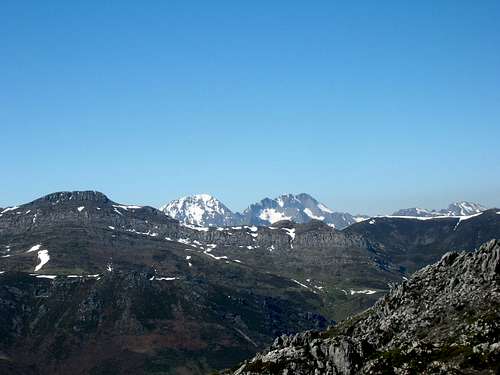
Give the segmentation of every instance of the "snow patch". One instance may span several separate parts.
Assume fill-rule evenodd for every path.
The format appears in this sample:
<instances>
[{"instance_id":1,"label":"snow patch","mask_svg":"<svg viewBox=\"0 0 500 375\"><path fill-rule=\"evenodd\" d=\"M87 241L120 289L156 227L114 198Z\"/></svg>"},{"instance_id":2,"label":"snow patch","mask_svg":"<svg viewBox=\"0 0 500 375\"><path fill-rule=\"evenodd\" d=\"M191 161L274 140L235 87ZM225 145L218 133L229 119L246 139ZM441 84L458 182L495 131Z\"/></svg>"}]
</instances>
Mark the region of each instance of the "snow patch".
<instances>
[{"instance_id":1,"label":"snow patch","mask_svg":"<svg viewBox=\"0 0 500 375\"><path fill-rule=\"evenodd\" d=\"M364 294L368 295L375 294L376 292L375 290L371 290L367 289L363 290L354 290L350 289L349 291L351 295L360 294Z\"/></svg>"},{"instance_id":2,"label":"snow patch","mask_svg":"<svg viewBox=\"0 0 500 375\"><path fill-rule=\"evenodd\" d=\"M120 208L125 210L128 211L128 209L138 209L142 208L142 206L130 205L111 205L116 208Z\"/></svg>"},{"instance_id":3,"label":"snow patch","mask_svg":"<svg viewBox=\"0 0 500 375\"><path fill-rule=\"evenodd\" d=\"M272 224L279 221L284 220L289 220L292 218L288 216L287 216L283 213L279 212L272 208L266 208L259 214L259 218Z\"/></svg>"},{"instance_id":4,"label":"snow patch","mask_svg":"<svg viewBox=\"0 0 500 375\"><path fill-rule=\"evenodd\" d=\"M321 203L319 203L318 206L319 209L324 212L331 213L329 214L333 213L333 211Z\"/></svg>"},{"instance_id":5,"label":"snow patch","mask_svg":"<svg viewBox=\"0 0 500 375\"><path fill-rule=\"evenodd\" d=\"M281 228L291 237L292 241L294 240L296 235L295 230L295 228L290 228L292 229L286 228Z\"/></svg>"},{"instance_id":6,"label":"snow patch","mask_svg":"<svg viewBox=\"0 0 500 375\"><path fill-rule=\"evenodd\" d=\"M0 212L2 214L3 214L10 211L14 211L18 209L19 207L20 206L16 206L12 207L9 207Z\"/></svg>"},{"instance_id":7,"label":"snow patch","mask_svg":"<svg viewBox=\"0 0 500 375\"><path fill-rule=\"evenodd\" d=\"M158 277L154 276L149 280L166 281L171 281L179 279L179 277Z\"/></svg>"},{"instance_id":8,"label":"snow patch","mask_svg":"<svg viewBox=\"0 0 500 375\"><path fill-rule=\"evenodd\" d=\"M141 235L144 235L153 237L157 237L158 235L158 233L149 231L147 232L140 232L134 229L128 229L125 231Z\"/></svg>"},{"instance_id":9,"label":"snow patch","mask_svg":"<svg viewBox=\"0 0 500 375\"><path fill-rule=\"evenodd\" d=\"M34 272L35 272L39 271L50 259L50 257L48 251L49 250L40 250L37 255L38 259L41 262L35 267Z\"/></svg>"},{"instance_id":10,"label":"snow patch","mask_svg":"<svg viewBox=\"0 0 500 375\"><path fill-rule=\"evenodd\" d=\"M310 288L306 285L294 279L291 279L292 281L301 286L307 289L308 289Z\"/></svg>"},{"instance_id":11,"label":"snow patch","mask_svg":"<svg viewBox=\"0 0 500 375\"><path fill-rule=\"evenodd\" d=\"M354 221L357 223L362 222L369 219L368 217L356 216L357 217L353 217Z\"/></svg>"},{"instance_id":12,"label":"snow patch","mask_svg":"<svg viewBox=\"0 0 500 375\"><path fill-rule=\"evenodd\" d=\"M41 248L42 245L40 244L38 244L33 246L26 252L28 253L32 252L37 251Z\"/></svg>"},{"instance_id":13,"label":"snow patch","mask_svg":"<svg viewBox=\"0 0 500 375\"><path fill-rule=\"evenodd\" d=\"M313 219L319 220L323 220L326 218L323 216L318 216L314 215L310 209L309 208L305 208L303 211L306 215Z\"/></svg>"},{"instance_id":14,"label":"snow patch","mask_svg":"<svg viewBox=\"0 0 500 375\"><path fill-rule=\"evenodd\" d=\"M200 231L205 232L209 231L209 228L207 227L198 226L189 224L182 224L180 225L197 231Z\"/></svg>"}]
</instances>

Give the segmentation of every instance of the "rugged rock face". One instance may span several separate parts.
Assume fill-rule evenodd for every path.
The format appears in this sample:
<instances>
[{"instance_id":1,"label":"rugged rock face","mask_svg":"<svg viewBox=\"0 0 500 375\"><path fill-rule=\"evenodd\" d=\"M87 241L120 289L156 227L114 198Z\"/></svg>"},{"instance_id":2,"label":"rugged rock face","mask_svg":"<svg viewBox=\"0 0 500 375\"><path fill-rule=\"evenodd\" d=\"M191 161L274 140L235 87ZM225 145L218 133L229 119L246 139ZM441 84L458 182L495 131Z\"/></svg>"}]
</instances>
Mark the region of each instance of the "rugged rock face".
<instances>
[{"instance_id":1,"label":"rugged rock face","mask_svg":"<svg viewBox=\"0 0 500 375\"><path fill-rule=\"evenodd\" d=\"M440 261L417 272L407 281L395 287L372 308L331 328L325 332L310 332L277 338L266 352L259 354L230 373L237 375L264 374L410 374L425 373L446 374L450 373L485 374L495 374L500 368L500 241L492 240L473 253L458 253L450 252L444 255Z\"/></svg>"}]
</instances>

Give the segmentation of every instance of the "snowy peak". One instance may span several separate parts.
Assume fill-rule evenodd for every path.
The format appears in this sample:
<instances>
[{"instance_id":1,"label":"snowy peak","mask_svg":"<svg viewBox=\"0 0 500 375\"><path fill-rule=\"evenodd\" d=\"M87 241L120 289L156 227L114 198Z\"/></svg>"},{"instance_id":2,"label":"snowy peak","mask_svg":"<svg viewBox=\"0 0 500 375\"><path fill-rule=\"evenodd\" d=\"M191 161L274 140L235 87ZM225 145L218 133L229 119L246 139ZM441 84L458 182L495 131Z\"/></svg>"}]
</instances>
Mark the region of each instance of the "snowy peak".
<instances>
[{"instance_id":1,"label":"snowy peak","mask_svg":"<svg viewBox=\"0 0 500 375\"><path fill-rule=\"evenodd\" d=\"M485 211L487 208L477 203L463 201L451 203L446 209L432 210L420 208L412 208L402 209L397 211L393 213L393 216L400 216L423 217L446 216L468 216L476 214Z\"/></svg>"},{"instance_id":2,"label":"snowy peak","mask_svg":"<svg viewBox=\"0 0 500 375\"><path fill-rule=\"evenodd\" d=\"M257 225L269 225L282 220L292 220L297 223L306 223L313 219L323 221L333 227L340 229L344 228L357 221L349 213L337 213L318 201L307 193L295 194L284 194L274 199L266 198L257 203L251 205L242 213L243 221Z\"/></svg>"},{"instance_id":3,"label":"snowy peak","mask_svg":"<svg viewBox=\"0 0 500 375\"><path fill-rule=\"evenodd\" d=\"M477 203L470 202L464 201L454 202L448 206L447 210L441 210L441 212L446 214L450 216L468 216L479 213L486 210L487 208Z\"/></svg>"},{"instance_id":4,"label":"snowy peak","mask_svg":"<svg viewBox=\"0 0 500 375\"><path fill-rule=\"evenodd\" d=\"M223 226L235 224L235 214L220 201L214 197L208 194L197 194L184 197L174 200L160 208L161 211L185 224L192 224L200 226Z\"/></svg>"}]
</instances>

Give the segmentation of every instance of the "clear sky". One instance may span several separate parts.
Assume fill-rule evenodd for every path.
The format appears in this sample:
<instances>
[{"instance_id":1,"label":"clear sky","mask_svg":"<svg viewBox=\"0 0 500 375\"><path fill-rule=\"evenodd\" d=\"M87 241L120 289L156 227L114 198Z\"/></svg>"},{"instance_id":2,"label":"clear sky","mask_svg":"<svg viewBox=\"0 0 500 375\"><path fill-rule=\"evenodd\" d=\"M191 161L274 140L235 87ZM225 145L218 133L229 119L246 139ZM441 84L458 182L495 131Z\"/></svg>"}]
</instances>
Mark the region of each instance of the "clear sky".
<instances>
[{"instance_id":1,"label":"clear sky","mask_svg":"<svg viewBox=\"0 0 500 375\"><path fill-rule=\"evenodd\" d=\"M287 192L308 192L335 210L374 214L412 206L440 208L455 200L469 200L500 207L500 1L204 1L2 1L0 7L0 206L23 203L53 191L83 189L101 190L117 202L158 205L183 195L206 192L216 196L234 210L240 210L253 201Z\"/></svg>"}]
</instances>

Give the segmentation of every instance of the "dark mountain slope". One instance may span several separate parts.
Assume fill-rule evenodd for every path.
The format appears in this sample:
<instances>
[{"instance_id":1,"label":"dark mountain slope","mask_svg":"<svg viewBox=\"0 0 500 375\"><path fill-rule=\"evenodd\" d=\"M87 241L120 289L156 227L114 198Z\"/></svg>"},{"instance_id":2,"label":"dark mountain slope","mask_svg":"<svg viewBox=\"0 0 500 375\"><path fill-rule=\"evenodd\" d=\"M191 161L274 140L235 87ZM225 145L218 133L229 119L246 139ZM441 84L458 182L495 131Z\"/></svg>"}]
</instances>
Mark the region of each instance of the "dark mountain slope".
<instances>
[{"instance_id":1,"label":"dark mountain slope","mask_svg":"<svg viewBox=\"0 0 500 375\"><path fill-rule=\"evenodd\" d=\"M153 209L118 205L99 194L85 192L52 195L14 210L0 220L0 240L3 254L0 261L0 367L3 373L38 373L42 374L167 373L205 373L212 369L231 365L268 344L274 335L308 328L325 326L326 320L314 312L322 310L323 302L319 296L301 287L289 279L257 270L231 260L210 255L210 247L197 246L195 237L207 234L180 226L178 222ZM44 251L51 258L35 272ZM166 241L165 234L176 236Z\"/></svg>"},{"instance_id":2,"label":"dark mountain slope","mask_svg":"<svg viewBox=\"0 0 500 375\"><path fill-rule=\"evenodd\" d=\"M269 350L253 358L234 371L234 375L267 374L402 374L496 374L500 369L500 241L491 241L474 253L447 253L440 261L417 272L407 281L395 288L372 308L361 314L345 321L323 333L308 332L292 336L284 336L277 338Z\"/></svg>"},{"instance_id":3,"label":"dark mountain slope","mask_svg":"<svg viewBox=\"0 0 500 375\"><path fill-rule=\"evenodd\" d=\"M423 220L406 218L378 217L355 224L342 232L356 234L364 238L370 248L381 256L387 262L400 265L406 272L412 272L439 259L445 250L472 250L477 248L483 243L493 238L500 238L500 217L498 209L491 209L465 219L456 217L428 219Z\"/></svg>"}]
</instances>

